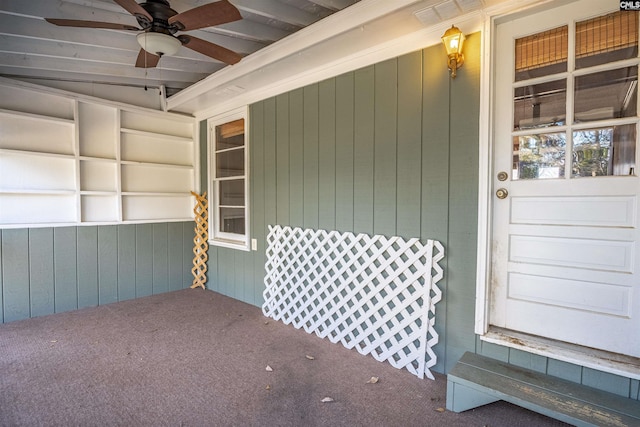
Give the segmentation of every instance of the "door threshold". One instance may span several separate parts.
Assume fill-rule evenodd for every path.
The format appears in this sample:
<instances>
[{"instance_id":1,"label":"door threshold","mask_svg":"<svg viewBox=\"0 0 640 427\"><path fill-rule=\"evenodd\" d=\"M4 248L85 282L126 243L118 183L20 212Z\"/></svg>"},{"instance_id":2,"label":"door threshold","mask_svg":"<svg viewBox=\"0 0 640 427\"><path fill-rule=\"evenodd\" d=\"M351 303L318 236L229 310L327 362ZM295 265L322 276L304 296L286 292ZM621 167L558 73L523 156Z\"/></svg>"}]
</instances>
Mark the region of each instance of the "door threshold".
<instances>
[{"instance_id":1,"label":"door threshold","mask_svg":"<svg viewBox=\"0 0 640 427\"><path fill-rule=\"evenodd\" d=\"M633 379L640 380L640 358L633 357L591 348L540 337L497 327L490 327L488 332L479 338L484 341L563 361L597 370L614 374Z\"/></svg>"}]
</instances>

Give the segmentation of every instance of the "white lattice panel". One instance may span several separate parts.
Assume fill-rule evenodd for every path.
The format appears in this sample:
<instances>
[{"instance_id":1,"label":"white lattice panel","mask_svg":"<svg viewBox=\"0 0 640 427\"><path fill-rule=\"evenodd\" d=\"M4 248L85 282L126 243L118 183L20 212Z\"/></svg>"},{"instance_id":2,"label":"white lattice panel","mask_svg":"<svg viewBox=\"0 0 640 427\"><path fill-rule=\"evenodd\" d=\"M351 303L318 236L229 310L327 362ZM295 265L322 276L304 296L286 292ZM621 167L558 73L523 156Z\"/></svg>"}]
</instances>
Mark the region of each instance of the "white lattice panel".
<instances>
[{"instance_id":1,"label":"white lattice panel","mask_svg":"<svg viewBox=\"0 0 640 427\"><path fill-rule=\"evenodd\" d=\"M388 237L276 226L269 226L263 311L265 315L343 345L348 348L354 348L363 355L370 354L378 361L389 361L395 368L405 368L419 377L433 378L429 368L436 364L436 356L432 349L439 340L435 328L435 305L441 298L441 292L435 284L443 277L443 269L437 264L444 256L444 249L439 242L431 240L424 244L416 238L406 241L400 237Z\"/></svg>"}]
</instances>

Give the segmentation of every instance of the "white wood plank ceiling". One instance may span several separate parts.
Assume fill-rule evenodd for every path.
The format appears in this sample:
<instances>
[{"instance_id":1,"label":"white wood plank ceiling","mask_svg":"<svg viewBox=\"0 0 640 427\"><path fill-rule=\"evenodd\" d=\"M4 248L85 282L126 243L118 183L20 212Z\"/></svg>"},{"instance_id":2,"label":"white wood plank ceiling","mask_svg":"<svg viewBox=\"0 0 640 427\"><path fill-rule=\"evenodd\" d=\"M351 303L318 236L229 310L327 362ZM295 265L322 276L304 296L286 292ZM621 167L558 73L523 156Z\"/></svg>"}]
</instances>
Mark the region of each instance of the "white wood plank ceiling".
<instances>
[{"instance_id":1,"label":"white wood plank ceiling","mask_svg":"<svg viewBox=\"0 0 640 427\"><path fill-rule=\"evenodd\" d=\"M113 0L0 0L0 76L17 79L24 79L44 85L57 81L94 83L141 87L157 87L164 84L169 96L228 66L183 46L175 56L163 57L156 68L147 69L134 67L140 48L134 32L128 31L54 26L43 18L53 18L98 21L138 26L135 18ZM220 45L245 57L318 21L355 3L360 0L230 0L241 12L242 20L214 27L210 27L185 33ZM212 2L211 0L170 0L171 7L179 13Z\"/></svg>"}]
</instances>

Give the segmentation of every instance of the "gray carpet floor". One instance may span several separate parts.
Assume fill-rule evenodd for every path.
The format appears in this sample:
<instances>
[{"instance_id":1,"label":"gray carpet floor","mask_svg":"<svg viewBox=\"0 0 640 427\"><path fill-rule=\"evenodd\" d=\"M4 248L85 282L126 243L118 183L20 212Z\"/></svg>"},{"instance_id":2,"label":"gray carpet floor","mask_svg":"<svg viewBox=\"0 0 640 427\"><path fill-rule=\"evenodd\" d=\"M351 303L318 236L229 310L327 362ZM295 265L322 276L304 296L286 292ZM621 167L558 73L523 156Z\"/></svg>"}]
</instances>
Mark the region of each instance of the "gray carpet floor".
<instances>
[{"instance_id":1,"label":"gray carpet floor","mask_svg":"<svg viewBox=\"0 0 640 427\"><path fill-rule=\"evenodd\" d=\"M445 411L446 377L436 373L436 381L422 379L326 340L264 317L258 308L210 291L188 289L103 306L8 323L0 326L0 426L481 426L559 426L563 423L503 402L499 402L459 414ZM368 383L371 377L379 377L378 383Z\"/></svg>"}]
</instances>

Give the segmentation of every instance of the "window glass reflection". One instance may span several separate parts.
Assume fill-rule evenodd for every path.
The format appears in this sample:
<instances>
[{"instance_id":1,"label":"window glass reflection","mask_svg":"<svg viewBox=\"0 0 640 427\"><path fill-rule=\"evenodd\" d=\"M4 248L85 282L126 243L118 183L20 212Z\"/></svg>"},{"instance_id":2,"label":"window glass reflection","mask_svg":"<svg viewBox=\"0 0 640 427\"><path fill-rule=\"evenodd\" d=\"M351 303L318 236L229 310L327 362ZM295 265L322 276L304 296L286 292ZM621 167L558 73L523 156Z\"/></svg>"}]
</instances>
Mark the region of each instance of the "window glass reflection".
<instances>
[{"instance_id":1,"label":"window glass reflection","mask_svg":"<svg viewBox=\"0 0 640 427\"><path fill-rule=\"evenodd\" d=\"M614 175L633 175L635 170L635 148L636 130L634 125L623 125L610 127L577 131L573 133L572 172L572 177L590 177Z\"/></svg>"},{"instance_id":2,"label":"window glass reflection","mask_svg":"<svg viewBox=\"0 0 640 427\"><path fill-rule=\"evenodd\" d=\"M236 179L232 180L219 181L219 204L223 206L244 206L245 196L244 179Z\"/></svg>"},{"instance_id":3,"label":"window glass reflection","mask_svg":"<svg viewBox=\"0 0 640 427\"><path fill-rule=\"evenodd\" d=\"M233 150L216 153L216 172L217 178L237 176L241 176L244 175L244 149L235 149Z\"/></svg>"},{"instance_id":4,"label":"window glass reflection","mask_svg":"<svg viewBox=\"0 0 640 427\"><path fill-rule=\"evenodd\" d=\"M564 125L566 116L566 80L558 80L539 84L516 88L514 92L514 130L537 128Z\"/></svg>"},{"instance_id":5,"label":"window glass reflection","mask_svg":"<svg viewBox=\"0 0 640 427\"><path fill-rule=\"evenodd\" d=\"M244 235L245 233L245 210L242 208L220 208L220 231L227 233L230 233Z\"/></svg>"},{"instance_id":6,"label":"window glass reflection","mask_svg":"<svg viewBox=\"0 0 640 427\"><path fill-rule=\"evenodd\" d=\"M512 180L527 179L543 179L560 178L564 177L565 161L566 139L565 133L554 133L548 134L517 136L513 138L513 165Z\"/></svg>"},{"instance_id":7,"label":"window glass reflection","mask_svg":"<svg viewBox=\"0 0 640 427\"><path fill-rule=\"evenodd\" d=\"M585 122L615 118L636 116L637 107L637 66L611 70L580 76L575 78L574 122Z\"/></svg>"}]
</instances>

